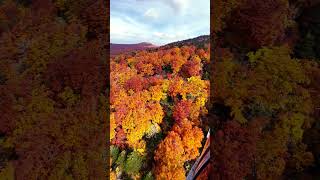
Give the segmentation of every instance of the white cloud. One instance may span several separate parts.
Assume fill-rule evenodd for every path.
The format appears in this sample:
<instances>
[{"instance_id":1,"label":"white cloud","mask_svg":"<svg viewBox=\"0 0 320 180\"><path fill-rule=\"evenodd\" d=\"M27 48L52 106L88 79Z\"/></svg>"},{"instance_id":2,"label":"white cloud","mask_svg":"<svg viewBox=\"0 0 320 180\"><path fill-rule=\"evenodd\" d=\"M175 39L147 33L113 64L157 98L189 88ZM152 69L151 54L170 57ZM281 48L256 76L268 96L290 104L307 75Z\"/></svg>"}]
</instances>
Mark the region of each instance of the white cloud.
<instances>
[{"instance_id":1,"label":"white cloud","mask_svg":"<svg viewBox=\"0 0 320 180\"><path fill-rule=\"evenodd\" d=\"M133 43L138 39L142 41L150 41L147 37L146 31L150 31L149 27L144 24L138 22L128 17L114 17L110 19L110 37L111 42L132 43Z\"/></svg>"},{"instance_id":2,"label":"white cloud","mask_svg":"<svg viewBox=\"0 0 320 180\"><path fill-rule=\"evenodd\" d=\"M185 36L184 34L180 32L176 33L167 33L157 32L152 33L158 38L165 40L179 40L180 38L184 38Z\"/></svg>"},{"instance_id":3,"label":"white cloud","mask_svg":"<svg viewBox=\"0 0 320 180\"><path fill-rule=\"evenodd\" d=\"M110 34L111 42L116 43L129 43L150 42L159 45L163 45L172 42L191 38L210 33L210 0L135 0L137 1L129 0L111 0L110 15Z\"/></svg>"},{"instance_id":4,"label":"white cloud","mask_svg":"<svg viewBox=\"0 0 320 180\"><path fill-rule=\"evenodd\" d=\"M171 8L172 8L174 12L178 12L179 13L184 12L185 8L186 10L188 6L188 0L164 0L166 4L167 2L168 4Z\"/></svg>"},{"instance_id":5,"label":"white cloud","mask_svg":"<svg viewBox=\"0 0 320 180\"><path fill-rule=\"evenodd\" d=\"M189 3L190 0L137 0L138 2L141 1L139 2L150 3L155 2L164 4L170 7L174 13L181 13L185 11L188 7Z\"/></svg>"},{"instance_id":6,"label":"white cloud","mask_svg":"<svg viewBox=\"0 0 320 180\"><path fill-rule=\"evenodd\" d=\"M157 19L159 16L158 12L153 8L151 8L147 10L144 14L144 16L148 18Z\"/></svg>"}]
</instances>

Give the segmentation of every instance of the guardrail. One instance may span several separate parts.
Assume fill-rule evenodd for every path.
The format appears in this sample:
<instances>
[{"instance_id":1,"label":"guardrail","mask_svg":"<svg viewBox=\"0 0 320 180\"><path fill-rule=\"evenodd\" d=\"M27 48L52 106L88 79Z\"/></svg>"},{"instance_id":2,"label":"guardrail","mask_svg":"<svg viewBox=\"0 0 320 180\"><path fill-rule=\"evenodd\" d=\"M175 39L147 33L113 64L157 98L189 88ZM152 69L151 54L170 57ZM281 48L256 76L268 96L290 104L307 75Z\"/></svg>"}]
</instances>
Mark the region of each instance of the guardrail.
<instances>
[{"instance_id":1,"label":"guardrail","mask_svg":"<svg viewBox=\"0 0 320 180\"><path fill-rule=\"evenodd\" d=\"M196 180L196 179L203 171L209 163L210 159L210 128L209 130L206 137L207 139L201 154L197 159L187 176L187 180Z\"/></svg>"}]
</instances>

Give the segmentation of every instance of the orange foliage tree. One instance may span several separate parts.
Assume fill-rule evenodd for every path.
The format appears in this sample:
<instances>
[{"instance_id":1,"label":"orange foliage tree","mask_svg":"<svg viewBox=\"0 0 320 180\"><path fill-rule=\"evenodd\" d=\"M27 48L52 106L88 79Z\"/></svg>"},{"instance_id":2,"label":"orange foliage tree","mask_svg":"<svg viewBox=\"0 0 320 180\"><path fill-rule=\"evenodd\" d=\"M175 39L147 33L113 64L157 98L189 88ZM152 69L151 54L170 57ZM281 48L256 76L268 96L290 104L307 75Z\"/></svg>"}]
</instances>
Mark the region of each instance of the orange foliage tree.
<instances>
[{"instance_id":1,"label":"orange foliage tree","mask_svg":"<svg viewBox=\"0 0 320 180\"><path fill-rule=\"evenodd\" d=\"M111 59L111 92L110 96L111 110L111 142L116 146L126 150L131 149L139 152L142 156L150 153L146 141L157 134L163 134L167 136L162 140L154 152L155 168L154 174L157 179L183 179L185 175L184 162L194 159L199 155L198 149L202 146L203 132L199 127L201 124L200 116L207 113L205 106L209 95L209 80L202 80L203 72L203 66L208 63L209 54L208 49L196 50L195 46L182 46L184 47L162 48L152 51L138 51L133 55L127 54L117 56ZM163 129L164 126L171 129L167 133L167 129ZM169 123L174 125L170 127Z\"/></svg>"}]
</instances>

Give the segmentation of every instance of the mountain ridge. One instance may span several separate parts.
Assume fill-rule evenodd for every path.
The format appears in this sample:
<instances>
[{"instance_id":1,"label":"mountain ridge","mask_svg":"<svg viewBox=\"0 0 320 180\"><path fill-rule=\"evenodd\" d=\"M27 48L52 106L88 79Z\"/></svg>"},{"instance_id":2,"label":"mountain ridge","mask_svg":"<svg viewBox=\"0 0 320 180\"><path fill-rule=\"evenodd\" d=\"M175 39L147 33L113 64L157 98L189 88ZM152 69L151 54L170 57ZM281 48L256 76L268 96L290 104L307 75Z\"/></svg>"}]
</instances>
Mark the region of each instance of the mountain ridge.
<instances>
[{"instance_id":1,"label":"mountain ridge","mask_svg":"<svg viewBox=\"0 0 320 180\"><path fill-rule=\"evenodd\" d=\"M149 42L143 42L131 44L126 44L110 43L110 55L113 56L123 53L128 53L133 51L142 50L154 50L170 48L175 47L180 47L186 45L192 45L200 47L204 46L205 44L210 42L210 35L202 35L197 37L173 42L160 46L155 45Z\"/></svg>"},{"instance_id":2,"label":"mountain ridge","mask_svg":"<svg viewBox=\"0 0 320 180\"><path fill-rule=\"evenodd\" d=\"M140 50L144 50L150 48L154 48L158 47L158 46L151 43L145 42L140 42L142 43L130 44L124 44L110 43L110 55L113 56L123 53L127 53L133 51Z\"/></svg>"}]
</instances>

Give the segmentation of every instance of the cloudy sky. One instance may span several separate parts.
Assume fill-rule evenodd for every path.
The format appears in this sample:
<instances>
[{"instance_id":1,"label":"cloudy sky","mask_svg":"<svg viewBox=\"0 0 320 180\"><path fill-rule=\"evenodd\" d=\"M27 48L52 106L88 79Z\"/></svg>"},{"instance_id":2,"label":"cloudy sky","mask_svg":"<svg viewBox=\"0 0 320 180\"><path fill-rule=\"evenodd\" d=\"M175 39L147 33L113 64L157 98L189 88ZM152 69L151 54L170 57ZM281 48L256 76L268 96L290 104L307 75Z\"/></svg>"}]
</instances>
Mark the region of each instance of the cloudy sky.
<instances>
[{"instance_id":1,"label":"cloudy sky","mask_svg":"<svg viewBox=\"0 0 320 180\"><path fill-rule=\"evenodd\" d=\"M131 43L150 42L157 45L161 45L180 40L196 37L202 35L210 35L210 0L110 0L110 37L112 43Z\"/></svg>"}]
</instances>

